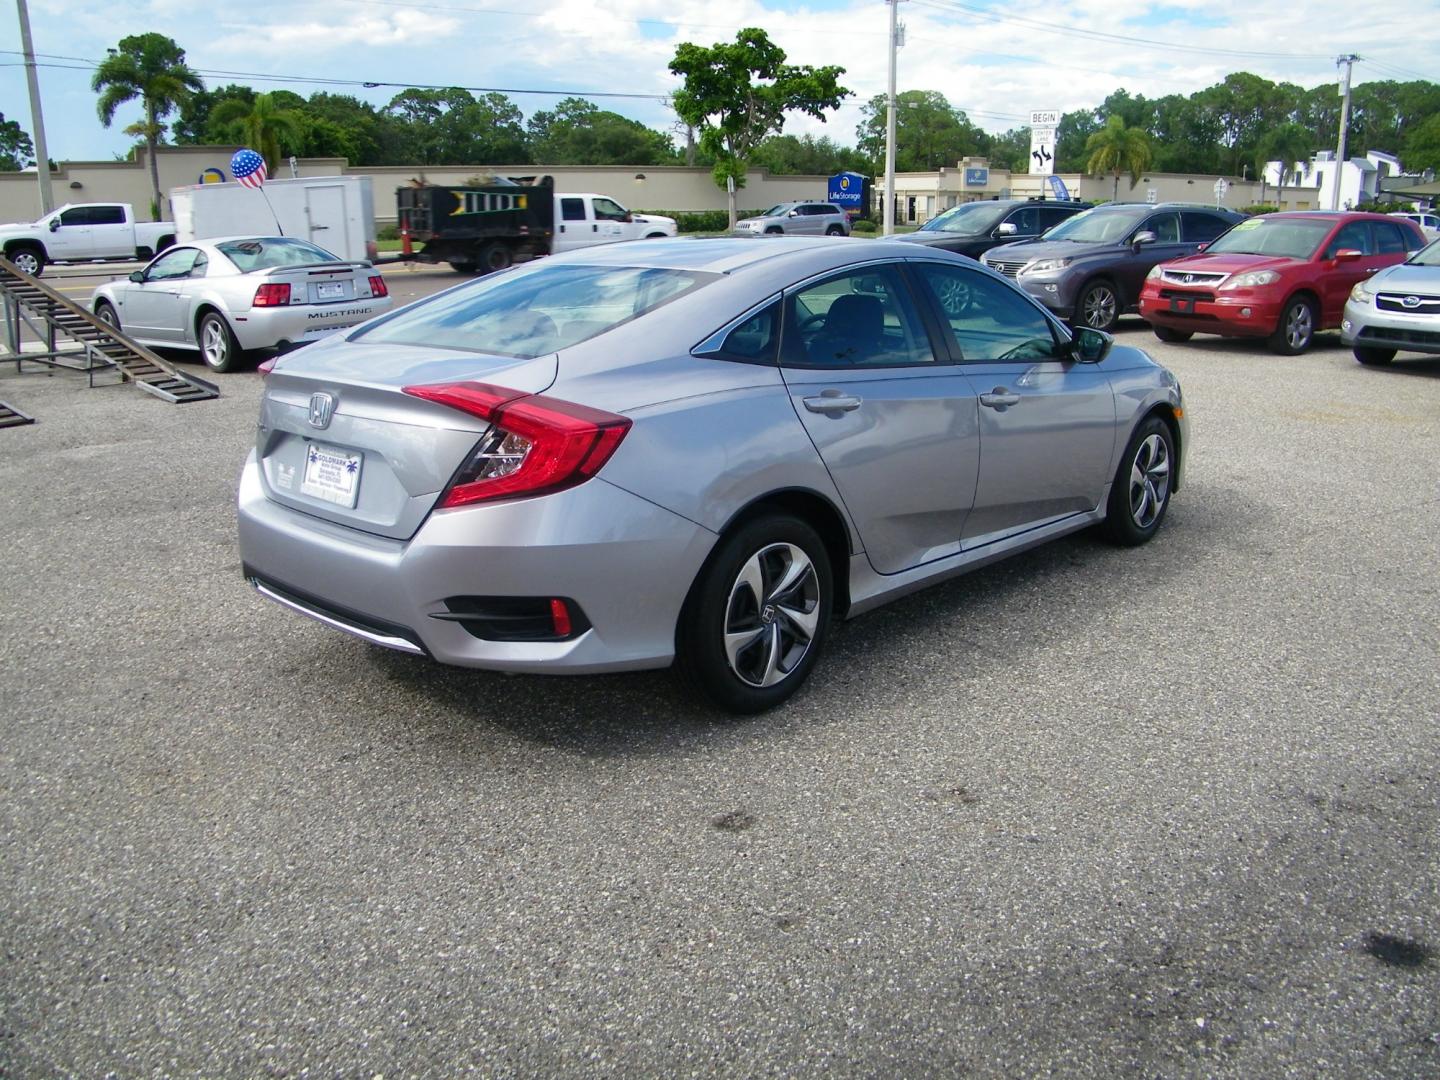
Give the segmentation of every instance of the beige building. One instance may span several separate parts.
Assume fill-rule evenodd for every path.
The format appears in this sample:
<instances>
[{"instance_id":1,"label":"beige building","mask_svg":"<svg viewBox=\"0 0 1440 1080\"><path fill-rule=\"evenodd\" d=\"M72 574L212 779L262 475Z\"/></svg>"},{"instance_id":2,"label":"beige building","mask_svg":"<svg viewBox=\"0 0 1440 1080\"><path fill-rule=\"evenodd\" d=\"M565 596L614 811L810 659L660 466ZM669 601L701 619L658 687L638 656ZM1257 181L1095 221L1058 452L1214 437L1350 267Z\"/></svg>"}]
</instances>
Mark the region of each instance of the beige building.
<instances>
[{"instance_id":1,"label":"beige building","mask_svg":"<svg viewBox=\"0 0 1440 1080\"><path fill-rule=\"evenodd\" d=\"M480 173L493 172L505 175L553 175L558 190L595 192L608 195L630 209L660 211L725 210L727 193L713 182L709 168L633 166L562 166L350 167L345 158L303 158L296 162L296 176L366 175L373 179L377 221L382 225L395 223L395 189L421 179L439 185L457 185ZM143 148L132 162L64 162L51 176L56 206L69 202L125 202L133 204L139 217L148 219L152 191ZM751 169L738 197L740 209L758 210L787 200L822 200L827 196L827 176L772 176L765 170ZM228 178L233 146L162 147L157 157L161 190L200 183L206 169L218 169ZM0 173L0 222L33 221L41 215L37 179L33 173ZM291 167L282 163L271 175L289 178Z\"/></svg>"},{"instance_id":2,"label":"beige building","mask_svg":"<svg viewBox=\"0 0 1440 1080\"><path fill-rule=\"evenodd\" d=\"M997 198L1056 197L1047 177L992 168L984 157L970 157L935 172L896 174L896 223L919 224L959 203ZM1189 174L1146 173L1133 188L1126 177L1121 177L1117 195L1113 176L1091 176L1069 173L1059 175L1070 197L1087 201L1216 203L1215 184L1220 177ZM1231 209L1260 204L1280 205L1280 191L1266 180L1224 177L1227 188L1221 204ZM1291 186L1284 188L1282 210L1314 209L1319 206L1317 188ZM876 199L883 198L884 178L876 178Z\"/></svg>"}]
</instances>

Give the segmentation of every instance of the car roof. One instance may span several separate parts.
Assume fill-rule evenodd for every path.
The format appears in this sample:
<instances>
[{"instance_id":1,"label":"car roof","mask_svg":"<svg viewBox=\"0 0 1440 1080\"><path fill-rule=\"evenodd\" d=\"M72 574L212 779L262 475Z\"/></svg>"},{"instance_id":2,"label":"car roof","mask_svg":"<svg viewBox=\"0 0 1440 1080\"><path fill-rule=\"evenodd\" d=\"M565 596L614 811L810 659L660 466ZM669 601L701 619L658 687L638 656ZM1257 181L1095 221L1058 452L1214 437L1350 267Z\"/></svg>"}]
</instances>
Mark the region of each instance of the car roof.
<instances>
[{"instance_id":1,"label":"car roof","mask_svg":"<svg viewBox=\"0 0 1440 1080\"><path fill-rule=\"evenodd\" d=\"M1223 207L1218 207L1211 204L1184 202L1145 203L1115 202L1101 204L1091 209L1098 211L1138 210L1147 211L1176 210L1197 210L1244 217L1240 212Z\"/></svg>"},{"instance_id":2,"label":"car roof","mask_svg":"<svg viewBox=\"0 0 1440 1080\"><path fill-rule=\"evenodd\" d=\"M629 241L555 255L528 265L538 266L577 263L606 266L686 270L704 273L730 274L764 263L813 262L818 273L828 266L846 266L858 260L894 258L911 260L921 255L912 244L882 239L806 236L745 237L687 237Z\"/></svg>"}]
</instances>

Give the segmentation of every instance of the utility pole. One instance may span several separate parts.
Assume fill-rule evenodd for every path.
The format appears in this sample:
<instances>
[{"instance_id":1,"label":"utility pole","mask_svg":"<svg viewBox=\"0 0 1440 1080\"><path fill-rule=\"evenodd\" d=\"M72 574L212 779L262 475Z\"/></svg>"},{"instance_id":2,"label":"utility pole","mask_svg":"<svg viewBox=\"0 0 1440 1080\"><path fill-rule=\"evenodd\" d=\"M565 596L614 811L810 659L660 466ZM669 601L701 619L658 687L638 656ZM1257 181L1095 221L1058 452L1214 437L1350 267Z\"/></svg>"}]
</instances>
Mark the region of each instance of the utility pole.
<instances>
[{"instance_id":1,"label":"utility pole","mask_svg":"<svg viewBox=\"0 0 1440 1080\"><path fill-rule=\"evenodd\" d=\"M1346 158L1348 120L1351 96L1351 79L1353 63L1361 58L1355 54L1346 54L1337 58L1337 66L1344 65L1344 72L1341 80L1342 108L1340 119L1335 173L1330 202L1330 208L1337 211L1340 207L1340 183Z\"/></svg>"},{"instance_id":2,"label":"utility pole","mask_svg":"<svg viewBox=\"0 0 1440 1080\"><path fill-rule=\"evenodd\" d=\"M895 152L896 130L896 87L898 39L897 12L899 0L887 0L890 9L889 20L888 81L886 125L885 170L885 201L883 219L883 235L890 236L894 234L895 220Z\"/></svg>"},{"instance_id":3,"label":"utility pole","mask_svg":"<svg viewBox=\"0 0 1440 1080\"><path fill-rule=\"evenodd\" d=\"M32 40L26 0L16 0L20 27L22 48L30 100L33 131L33 144L36 155L37 173L42 216L54 208L48 152L44 131L44 126L35 57Z\"/></svg>"}]
</instances>

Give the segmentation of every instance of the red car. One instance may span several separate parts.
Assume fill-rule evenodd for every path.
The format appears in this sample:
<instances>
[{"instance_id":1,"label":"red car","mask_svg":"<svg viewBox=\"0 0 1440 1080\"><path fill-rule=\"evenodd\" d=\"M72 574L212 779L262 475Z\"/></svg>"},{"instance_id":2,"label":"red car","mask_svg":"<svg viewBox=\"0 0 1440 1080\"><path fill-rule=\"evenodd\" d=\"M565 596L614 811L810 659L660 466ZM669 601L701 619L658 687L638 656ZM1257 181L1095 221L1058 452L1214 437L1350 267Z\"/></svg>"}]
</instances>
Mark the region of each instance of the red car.
<instances>
[{"instance_id":1,"label":"red car","mask_svg":"<svg viewBox=\"0 0 1440 1080\"><path fill-rule=\"evenodd\" d=\"M1356 282L1404 259L1427 243L1418 227L1407 220L1372 213L1303 211L1263 215L1241 221L1199 253L1157 265L1147 274L1138 309L1162 341L1183 342L1197 332L1229 336L1266 338L1271 350L1286 355L1300 354L1311 345L1315 331L1339 327L1347 298Z\"/></svg>"}]
</instances>

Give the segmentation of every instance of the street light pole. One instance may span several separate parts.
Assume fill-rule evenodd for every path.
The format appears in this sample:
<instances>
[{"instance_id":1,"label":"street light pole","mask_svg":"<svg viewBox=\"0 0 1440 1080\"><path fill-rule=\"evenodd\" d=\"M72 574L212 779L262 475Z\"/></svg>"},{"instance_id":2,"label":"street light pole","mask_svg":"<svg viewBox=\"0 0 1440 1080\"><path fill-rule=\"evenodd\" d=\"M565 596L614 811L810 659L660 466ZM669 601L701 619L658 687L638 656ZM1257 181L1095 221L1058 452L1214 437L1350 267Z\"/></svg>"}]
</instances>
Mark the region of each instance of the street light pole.
<instances>
[{"instance_id":1,"label":"street light pole","mask_svg":"<svg viewBox=\"0 0 1440 1080\"><path fill-rule=\"evenodd\" d=\"M26 0L16 0L20 27L22 48L30 100L33 129L33 144L36 155L37 175L42 216L54 209L47 143L45 139L43 118L36 65L28 15Z\"/></svg>"},{"instance_id":2,"label":"street light pole","mask_svg":"<svg viewBox=\"0 0 1440 1080\"><path fill-rule=\"evenodd\" d=\"M894 234L895 220L895 190L896 93L897 43L897 10L899 0L887 0L890 9L889 20L888 86L887 98L885 163L885 200L883 218L883 235L890 236Z\"/></svg>"}]
</instances>

